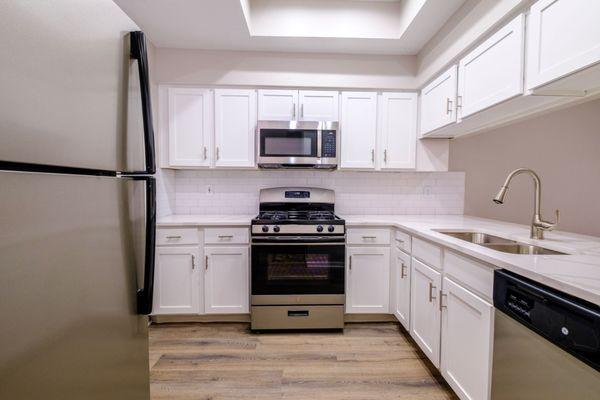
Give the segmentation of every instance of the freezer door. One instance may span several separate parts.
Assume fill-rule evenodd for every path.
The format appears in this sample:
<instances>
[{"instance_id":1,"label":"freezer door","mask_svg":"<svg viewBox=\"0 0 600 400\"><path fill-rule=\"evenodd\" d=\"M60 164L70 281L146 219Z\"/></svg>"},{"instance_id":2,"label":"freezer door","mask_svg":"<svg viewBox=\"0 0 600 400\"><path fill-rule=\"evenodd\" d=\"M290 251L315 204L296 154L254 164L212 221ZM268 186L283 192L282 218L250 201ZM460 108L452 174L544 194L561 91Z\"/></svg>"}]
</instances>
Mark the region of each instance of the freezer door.
<instances>
[{"instance_id":1,"label":"freezer door","mask_svg":"<svg viewBox=\"0 0 600 400\"><path fill-rule=\"evenodd\" d=\"M144 241L145 226L140 216L131 213L145 203L143 196L145 181L115 178L11 172L0 172L0 317L0 398L15 400L33 399L90 400L149 400L149 390L147 317L138 315L138 297L143 285L143 257L136 254L135 238Z\"/></svg>"},{"instance_id":2,"label":"freezer door","mask_svg":"<svg viewBox=\"0 0 600 400\"><path fill-rule=\"evenodd\" d=\"M111 0L86 1L74 0L39 1L35 0L7 0L0 3L0 85L0 161L43 164L118 171L147 171L144 161L144 117L142 103L144 89L140 88L139 60L131 56L131 32L140 28Z\"/></svg>"}]
</instances>

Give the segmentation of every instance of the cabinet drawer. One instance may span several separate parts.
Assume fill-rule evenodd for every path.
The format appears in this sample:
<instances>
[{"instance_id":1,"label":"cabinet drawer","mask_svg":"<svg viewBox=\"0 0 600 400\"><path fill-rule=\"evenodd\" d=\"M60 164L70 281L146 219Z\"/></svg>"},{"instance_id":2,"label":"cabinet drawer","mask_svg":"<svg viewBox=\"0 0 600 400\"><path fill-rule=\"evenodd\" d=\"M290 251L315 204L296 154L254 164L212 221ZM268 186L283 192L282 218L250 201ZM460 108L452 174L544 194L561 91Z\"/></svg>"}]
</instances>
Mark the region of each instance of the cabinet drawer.
<instances>
[{"instance_id":1,"label":"cabinet drawer","mask_svg":"<svg viewBox=\"0 0 600 400\"><path fill-rule=\"evenodd\" d=\"M347 244L367 244L390 245L390 229L381 229L377 228L367 229L360 228L358 229L348 229L347 234Z\"/></svg>"},{"instance_id":2,"label":"cabinet drawer","mask_svg":"<svg viewBox=\"0 0 600 400\"><path fill-rule=\"evenodd\" d=\"M394 243L398 249L410 254L411 250L411 236L406 233L395 229L394 234Z\"/></svg>"},{"instance_id":3,"label":"cabinet drawer","mask_svg":"<svg viewBox=\"0 0 600 400\"><path fill-rule=\"evenodd\" d=\"M249 228L205 228L205 244L245 244L249 243Z\"/></svg>"},{"instance_id":4,"label":"cabinet drawer","mask_svg":"<svg viewBox=\"0 0 600 400\"><path fill-rule=\"evenodd\" d=\"M412 255L416 258L425 263L431 267L441 270L442 265L441 260L441 255L442 251L440 247L430 242L417 238L412 238Z\"/></svg>"},{"instance_id":5,"label":"cabinet drawer","mask_svg":"<svg viewBox=\"0 0 600 400\"><path fill-rule=\"evenodd\" d=\"M452 251L446 250L444 257L444 272L449 275L457 281L478 292L489 300L493 299L493 272L494 268Z\"/></svg>"},{"instance_id":6,"label":"cabinet drawer","mask_svg":"<svg viewBox=\"0 0 600 400\"><path fill-rule=\"evenodd\" d=\"M199 240L198 229L196 228L160 228L162 229L157 229L156 240L157 245L181 245L198 244Z\"/></svg>"}]
</instances>

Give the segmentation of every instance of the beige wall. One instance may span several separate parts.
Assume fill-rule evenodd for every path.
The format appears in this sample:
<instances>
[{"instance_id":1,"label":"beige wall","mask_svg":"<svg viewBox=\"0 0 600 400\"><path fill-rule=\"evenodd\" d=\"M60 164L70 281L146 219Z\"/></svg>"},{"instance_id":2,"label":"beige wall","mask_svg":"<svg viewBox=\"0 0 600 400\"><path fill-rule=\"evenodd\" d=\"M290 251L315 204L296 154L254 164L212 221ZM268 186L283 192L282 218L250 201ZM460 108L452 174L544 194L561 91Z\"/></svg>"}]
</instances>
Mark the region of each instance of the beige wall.
<instances>
[{"instance_id":1,"label":"beige wall","mask_svg":"<svg viewBox=\"0 0 600 400\"><path fill-rule=\"evenodd\" d=\"M548 220L554 220L553 212L557 207L561 212L561 230L600 236L600 100L558 111L470 137L453 140L450 146L450 170L466 172L465 205L465 214L498 219L506 221L530 224L533 206L533 184L528 176L518 176L511 185L504 205L496 205L491 201L510 171L518 167L530 167L540 175L542 182L542 207L543 217Z\"/></svg>"}]
</instances>

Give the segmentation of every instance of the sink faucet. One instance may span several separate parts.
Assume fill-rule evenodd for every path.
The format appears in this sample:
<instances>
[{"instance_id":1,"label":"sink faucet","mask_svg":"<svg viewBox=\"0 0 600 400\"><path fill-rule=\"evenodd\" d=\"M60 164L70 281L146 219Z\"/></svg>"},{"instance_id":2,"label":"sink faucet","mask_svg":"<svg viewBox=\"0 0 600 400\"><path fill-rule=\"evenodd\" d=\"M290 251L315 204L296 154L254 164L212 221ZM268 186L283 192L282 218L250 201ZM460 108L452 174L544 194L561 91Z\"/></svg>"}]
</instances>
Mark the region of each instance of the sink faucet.
<instances>
[{"instance_id":1,"label":"sink faucet","mask_svg":"<svg viewBox=\"0 0 600 400\"><path fill-rule=\"evenodd\" d=\"M540 213L541 195L541 182L539 177L533 170L524 168L518 168L509 174L505 182L493 200L497 204L503 204L511 180L516 176L522 174L528 174L533 178L534 184L534 213L532 221L530 238L535 239L544 239L544 231L549 231L554 229L558 224L560 216L559 210L556 210L556 222L554 223L548 222L543 220Z\"/></svg>"}]
</instances>

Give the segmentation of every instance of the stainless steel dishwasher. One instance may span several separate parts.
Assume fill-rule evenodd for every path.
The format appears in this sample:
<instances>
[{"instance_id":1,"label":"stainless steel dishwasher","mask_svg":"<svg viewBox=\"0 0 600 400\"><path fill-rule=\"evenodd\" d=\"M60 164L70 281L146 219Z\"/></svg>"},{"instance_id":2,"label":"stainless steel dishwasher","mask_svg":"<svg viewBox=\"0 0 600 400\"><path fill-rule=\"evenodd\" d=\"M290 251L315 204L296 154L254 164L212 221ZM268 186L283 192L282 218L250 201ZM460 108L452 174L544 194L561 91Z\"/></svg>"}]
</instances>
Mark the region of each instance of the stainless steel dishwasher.
<instances>
[{"instance_id":1,"label":"stainless steel dishwasher","mask_svg":"<svg viewBox=\"0 0 600 400\"><path fill-rule=\"evenodd\" d=\"M492 400L551 400L600 399L600 307L568 295L515 274L502 270L496 270L494 279L495 328L492 379Z\"/></svg>"}]
</instances>

